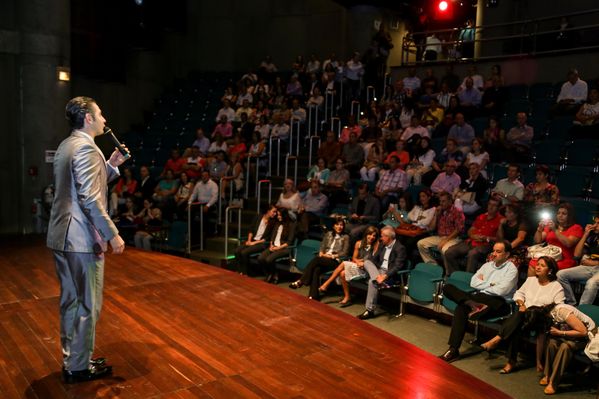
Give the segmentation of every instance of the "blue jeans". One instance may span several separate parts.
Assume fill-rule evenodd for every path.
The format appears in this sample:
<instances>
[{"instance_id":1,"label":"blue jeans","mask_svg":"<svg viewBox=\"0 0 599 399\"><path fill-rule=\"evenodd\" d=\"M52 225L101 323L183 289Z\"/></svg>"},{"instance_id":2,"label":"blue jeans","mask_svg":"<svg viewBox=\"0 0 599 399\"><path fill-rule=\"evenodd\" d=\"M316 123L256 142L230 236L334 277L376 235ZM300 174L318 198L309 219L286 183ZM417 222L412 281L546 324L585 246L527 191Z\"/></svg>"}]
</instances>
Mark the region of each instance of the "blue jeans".
<instances>
[{"instance_id":1,"label":"blue jeans","mask_svg":"<svg viewBox=\"0 0 599 399\"><path fill-rule=\"evenodd\" d=\"M573 290L571 286L571 282L585 282L585 288L580 300L580 304L593 304L599 287L599 266L577 266L575 267L562 270L557 273L557 278L563 287L567 305L568 304L576 305L576 302Z\"/></svg>"}]
</instances>

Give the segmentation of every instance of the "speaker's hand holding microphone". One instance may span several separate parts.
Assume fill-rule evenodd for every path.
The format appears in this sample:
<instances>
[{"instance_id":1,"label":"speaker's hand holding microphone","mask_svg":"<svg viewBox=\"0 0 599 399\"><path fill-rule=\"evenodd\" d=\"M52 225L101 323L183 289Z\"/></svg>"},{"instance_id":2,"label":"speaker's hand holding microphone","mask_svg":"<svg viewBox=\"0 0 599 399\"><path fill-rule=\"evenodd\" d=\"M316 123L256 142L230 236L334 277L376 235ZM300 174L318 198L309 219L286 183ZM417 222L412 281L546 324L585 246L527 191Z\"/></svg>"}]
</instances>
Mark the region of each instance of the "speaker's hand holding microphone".
<instances>
[{"instance_id":1,"label":"speaker's hand holding microphone","mask_svg":"<svg viewBox=\"0 0 599 399\"><path fill-rule=\"evenodd\" d=\"M127 147L120 143L116 137L113 132L109 127L105 126L104 129L104 134L108 135L111 140L115 146L115 150L108 161L111 166L115 167L115 168L119 166L132 156L131 155Z\"/></svg>"}]
</instances>

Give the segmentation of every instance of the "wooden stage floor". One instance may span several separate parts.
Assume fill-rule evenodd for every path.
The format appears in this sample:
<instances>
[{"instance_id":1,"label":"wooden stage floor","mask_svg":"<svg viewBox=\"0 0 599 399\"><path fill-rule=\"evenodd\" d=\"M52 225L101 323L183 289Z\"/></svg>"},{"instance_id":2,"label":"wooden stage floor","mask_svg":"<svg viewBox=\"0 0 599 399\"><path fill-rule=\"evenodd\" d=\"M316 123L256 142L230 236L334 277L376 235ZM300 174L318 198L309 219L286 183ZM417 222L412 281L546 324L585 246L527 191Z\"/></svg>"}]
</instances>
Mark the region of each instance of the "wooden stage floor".
<instances>
[{"instance_id":1,"label":"wooden stage floor","mask_svg":"<svg viewBox=\"0 0 599 399\"><path fill-rule=\"evenodd\" d=\"M105 276L104 305L98 326L95 355L107 357L114 366L114 374L111 378L82 384L64 385L60 379L61 356L59 341L58 298L59 291L51 254L44 246L42 237L5 240L0 244L0 397L5 398L229 398L502 398L509 397L495 388L404 341L356 318L283 289L218 268L181 258L128 248L123 256L107 256Z\"/></svg>"}]
</instances>

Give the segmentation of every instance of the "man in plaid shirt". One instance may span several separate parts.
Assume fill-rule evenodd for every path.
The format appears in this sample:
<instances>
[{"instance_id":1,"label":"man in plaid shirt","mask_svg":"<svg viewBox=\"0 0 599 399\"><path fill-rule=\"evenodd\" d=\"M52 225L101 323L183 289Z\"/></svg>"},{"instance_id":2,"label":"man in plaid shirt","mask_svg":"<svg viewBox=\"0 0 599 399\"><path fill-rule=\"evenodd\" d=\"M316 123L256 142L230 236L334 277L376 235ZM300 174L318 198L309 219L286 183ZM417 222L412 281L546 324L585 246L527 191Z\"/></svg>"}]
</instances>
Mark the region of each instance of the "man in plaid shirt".
<instances>
[{"instance_id":1,"label":"man in plaid shirt","mask_svg":"<svg viewBox=\"0 0 599 399\"><path fill-rule=\"evenodd\" d=\"M383 174L376 186L374 195L381 200L381 209L387 209L390 203L397 202L399 196L408 185L407 175L405 171L400 168L400 159L396 156L391 156L389 162L390 169Z\"/></svg>"},{"instance_id":2,"label":"man in plaid shirt","mask_svg":"<svg viewBox=\"0 0 599 399\"><path fill-rule=\"evenodd\" d=\"M427 237L418 241L417 245L420 255L425 263L438 263L430 251L434 248L438 250L442 253L444 263L446 263L445 254L448 249L462 240L458 237L464 228L465 217L462 211L454 206L452 198L450 194L446 192L442 192L438 194L440 203L436 210L435 215L429 225L429 231L437 231L437 235Z\"/></svg>"}]
</instances>

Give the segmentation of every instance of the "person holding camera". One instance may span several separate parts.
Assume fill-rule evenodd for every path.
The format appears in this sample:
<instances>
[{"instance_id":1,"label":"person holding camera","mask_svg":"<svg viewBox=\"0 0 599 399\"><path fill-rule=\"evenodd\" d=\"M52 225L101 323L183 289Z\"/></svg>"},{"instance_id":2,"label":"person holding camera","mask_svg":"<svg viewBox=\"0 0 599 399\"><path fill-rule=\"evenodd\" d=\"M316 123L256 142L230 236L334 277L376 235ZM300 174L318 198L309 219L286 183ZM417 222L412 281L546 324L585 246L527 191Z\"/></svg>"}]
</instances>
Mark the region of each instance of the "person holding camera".
<instances>
[{"instance_id":1,"label":"person holding camera","mask_svg":"<svg viewBox=\"0 0 599 399\"><path fill-rule=\"evenodd\" d=\"M592 224L586 226L582 237L574 249L574 259L579 259L579 266L564 270L559 271L557 275L558 280L563 286L567 304L575 305L576 301L571 284L573 282L584 283L585 287L580 300L579 304L593 304L595 300L599 286L599 216L595 216Z\"/></svg>"},{"instance_id":2,"label":"person holding camera","mask_svg":"<svg viewBox=\"0 0 599 399\"><path fill-rule=\"evenodd\" d=\"M563 203L559 205L556 215L556 222L552 220L548 212L542 212L541 219L535 232L534 239L535 244L544 243L558 247L561 251L561 259L557 260L558 270L570 268L576 265L574 258L574 250L583 235L583 230L581 226L575 223L574 207L568 203ZM531 259L528 272L529 277L534 276L534 270L537 260Z\"/></svg>"}]
</instances>

